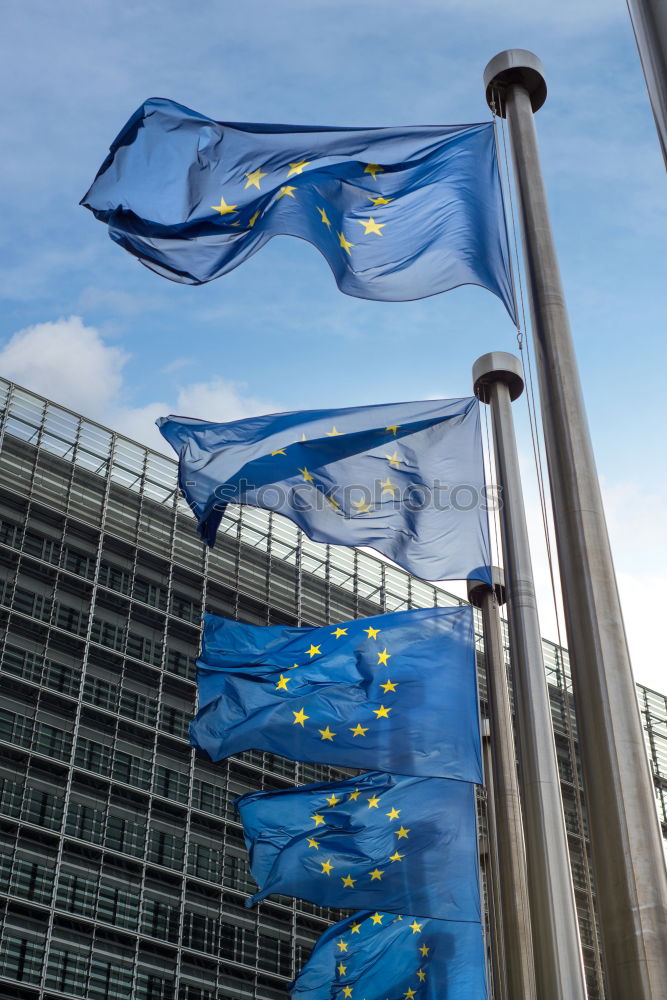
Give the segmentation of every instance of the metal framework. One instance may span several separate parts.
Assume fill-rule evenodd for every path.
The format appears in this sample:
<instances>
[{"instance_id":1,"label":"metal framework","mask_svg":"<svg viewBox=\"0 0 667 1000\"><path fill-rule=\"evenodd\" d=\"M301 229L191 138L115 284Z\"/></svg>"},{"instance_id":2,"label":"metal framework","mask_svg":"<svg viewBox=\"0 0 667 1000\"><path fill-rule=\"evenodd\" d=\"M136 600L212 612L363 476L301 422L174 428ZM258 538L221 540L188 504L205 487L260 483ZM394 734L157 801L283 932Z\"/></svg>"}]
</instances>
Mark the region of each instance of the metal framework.
<instances>
[{"instance_id":1,"label":"metal framework","mask_svg":"<svg viewBox=\"0 0 667 1000\"><path fill-rule=\"evenodd\" d=\"M197 541L190 509L177 495L175 462L14 385L0 380L0 803L0 994L18 1000L66 997L94 1000L284 1000L286 986L337 912L281 897L247 911L242 905L252 886L232 799L244 791L340 777L344 773L324 766L298 764L254 751L214 766L193 753L185 730L195 703L194 667L202 608L253 623L320 623L409 608L461 603L442 589L419 581L365 553L312 543L286 520L248 508L227 510L215 549L207 554ZM567 653L547 642L544 646L578 907L591 999L603 996ZM642 687L638 689L663 828L667 834L667 699Z\"/></svg>"}]
</instances>

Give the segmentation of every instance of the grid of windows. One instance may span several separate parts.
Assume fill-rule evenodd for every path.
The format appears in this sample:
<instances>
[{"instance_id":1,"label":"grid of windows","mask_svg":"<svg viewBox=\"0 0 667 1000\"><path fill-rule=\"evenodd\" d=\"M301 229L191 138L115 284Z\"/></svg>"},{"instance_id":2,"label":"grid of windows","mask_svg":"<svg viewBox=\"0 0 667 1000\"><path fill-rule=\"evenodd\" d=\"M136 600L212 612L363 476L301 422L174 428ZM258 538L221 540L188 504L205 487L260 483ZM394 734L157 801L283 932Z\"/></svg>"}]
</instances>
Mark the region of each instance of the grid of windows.
<instances>
[{"instance_id":1,"label":"grid of windows","mask_svg":"<svg viewBox=\"0 0 667 1000\"><path fill-rule=\"evenodd\" d=\"M278 896L250 912L242 904L254 887L232 799L246 791L342 777L344 772L321 765L302 765L253 750L215 766L194 754L187 742L187 724L195 705L194 667L203 608L255 624L320 623L416 607L458 604L458 599L361 552L312 543L286 520L249 508L227 508L215 550L206 553L196 539L190 510L177 493L175 463L17 387L0 381L0 631L2 657L0 675L0 993L20 986L20 997L133 997L139 1000L277 1000L336 912ZM592 998L601 996L599 955L571 690L565 652L544 643L579 913ZM667 831L667 702L661 695L638 689L662 821Z\"/></svg>"}]
</instances>

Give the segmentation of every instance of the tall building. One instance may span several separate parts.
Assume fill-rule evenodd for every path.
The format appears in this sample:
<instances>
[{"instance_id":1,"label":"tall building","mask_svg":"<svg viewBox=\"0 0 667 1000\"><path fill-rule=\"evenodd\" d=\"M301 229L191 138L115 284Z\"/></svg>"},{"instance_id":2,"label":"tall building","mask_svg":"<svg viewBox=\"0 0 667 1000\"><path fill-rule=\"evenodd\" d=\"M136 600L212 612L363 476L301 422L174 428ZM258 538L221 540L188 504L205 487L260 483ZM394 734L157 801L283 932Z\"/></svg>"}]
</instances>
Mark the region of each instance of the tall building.
<instances>
[{"instance_id":1,"label":"tall building","mask_svg":"<svg viewBox=\"0 0 667 1000\"><path fill-rule=\"evenodd\" d=\"M362 552L309 542L288 520L245 507L227 510L214 551L205 552L196 537L191 511L177 494L175 462L12 384L0 381L0 686L0 996L16 1000L71 998L106 1000L286 1000L285 985L304 962L318 936L339 913L308 903L278 896L249 911L243 904L253 886L233 799L244 792L342 777L345 772L324 766L296 764L262 752L247 752L215 766L194 753L187 743L187 725L195 706L194 663L203 608L255 624L332 622L389 611L460 603L458 599ZM602 995L592 882L566 654L545 642L556 737L591 999ZM667 834L667 701L662 695L638 688L663 827Z\"/></svg>"}]
</instances>

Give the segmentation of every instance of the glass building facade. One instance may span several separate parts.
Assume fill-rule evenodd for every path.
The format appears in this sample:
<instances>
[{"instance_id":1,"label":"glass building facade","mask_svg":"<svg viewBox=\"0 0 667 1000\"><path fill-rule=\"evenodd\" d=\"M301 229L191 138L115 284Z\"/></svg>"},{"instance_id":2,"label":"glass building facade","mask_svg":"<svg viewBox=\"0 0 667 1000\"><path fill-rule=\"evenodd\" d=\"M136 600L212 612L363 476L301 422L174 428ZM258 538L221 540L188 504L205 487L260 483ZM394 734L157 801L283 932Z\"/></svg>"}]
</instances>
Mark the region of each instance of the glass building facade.
<instances>
[{"instance_id":1,"label":"glass building facade","mask_svg":"<svg viewBox=\"0 0 667 1000\"><path fill-rule=\"evenodd\" d=\"M203 609L255 624L320 624L396 610L461 603L441 588L423 583L363 552L311 543L286 519L248 508L229 507L211 553L198 542L191 512L176 491L176 463L10 383L0 380L0 997L24 1000L62 997L110 1000L285 1000L285 985L302 965L320 934L340 914L308 903L277 896L250 911L243 905L253 886L233 799L244 792L343 777L345 772L250 751L215 766L189 748L186 729L195 707L194 664ZM591 998L603 996L592 878L566 652L544 643L574 875ZM667 834L667 699L640 686L638 692L663 828ZM480 796L480 830L484 833L484 794ZM479 688L485 713L483 669Z\"/></svg>"}]
</instances>

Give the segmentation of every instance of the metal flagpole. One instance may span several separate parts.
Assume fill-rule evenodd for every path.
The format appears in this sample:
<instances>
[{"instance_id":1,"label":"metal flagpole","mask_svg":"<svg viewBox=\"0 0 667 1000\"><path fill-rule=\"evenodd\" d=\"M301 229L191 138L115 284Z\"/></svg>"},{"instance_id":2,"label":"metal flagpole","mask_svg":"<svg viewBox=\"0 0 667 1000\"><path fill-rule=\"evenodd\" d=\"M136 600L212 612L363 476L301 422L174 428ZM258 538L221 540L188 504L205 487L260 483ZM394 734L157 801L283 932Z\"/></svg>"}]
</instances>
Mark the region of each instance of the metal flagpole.
<instances>
[{"instance_id":1,"label":"metal flagpole","mask_svg":"<svg viewBox=\"0 0 667 1000\"><path fill-rule=\"evenodd\" d=\"M493 567L493 587L477 581L468 582L468 598L482 613L487 689L488 695L492 782L490 790L490 811L494 817L494 828L489 831L490 838L495 837L495 851L490 847L490 856L494 859L499 887L500 923L504 948L500 949L504 958L503 967L497 970L502 983L502 996L512 1000L536 1000L536 990L526 867L526 856L519 794L513 726L499 606L505 602L504 576L501 569Z\"/></svg>"},{"instance_id":2,"label":"metal flagpole","mask_svg":"<svg viewBox=\"0 0 667 1000\"><path fill-rule=\"evenodd\" d=\"M667 3L663 0L627 0L630 15L637 44L665 164L667 168Z\"/></svg>"},{"instance_id":3,"label":"metal flagpole","mask_svg":"<svg viewBox=\"0 0 667 1000\"><path fill-rule=\"evenodd\" d=\"M495 461L502 498L501 529L509 612L511 655L520 752L519 765L524 822L530 908L537 994L540 1000L584 1000L586 992L575 902L554 737L533 578L511 403L524 389L520 362L512 355L496 351L479 358L473 366L474 389L481 401L491 403Z\"/></svg>"},{"instance_id":4,"label":"metal flagpole","mask_svg":"<svg viewBox=\"0 0 667 1000\"><path fill-rule=\"evenodd\" d=\"M498 54L484 70L487 100L508 122L519 201L555 528L573 678L579 739L591 833L591 843L610 1000L662 1000L667 994L667 878L654 796L601 499L538 156L533 114L546 100L546 85L540 60L525 50L511 50Z\"/></svg>"},{"instance_id":5,"label":"metal flagpole","mask_svg":"<svg viewBox=\"0 0 667 1000\"><path fill-rule=\"evenodd\" d=\"M494 1000L511 1000L508 993L504 933L502 914L500 882L500 867L498 845L498 834L495 807L495 786L488 719L482 719L482 753L486 794L486 852L488 860L486 884L488 905L488 941L491 952L491 966ZM480 839L480 853L483 853L483 845Z\"/></svg>"}]
</instances>

